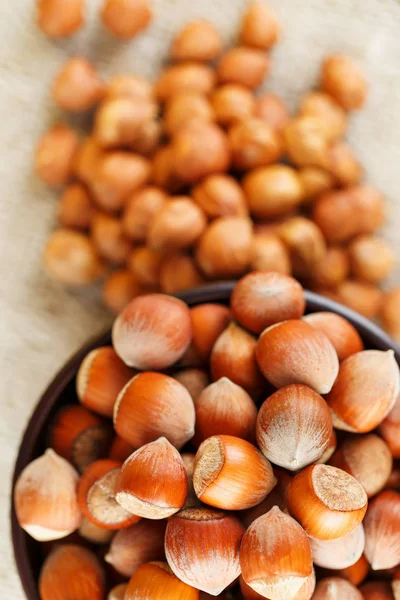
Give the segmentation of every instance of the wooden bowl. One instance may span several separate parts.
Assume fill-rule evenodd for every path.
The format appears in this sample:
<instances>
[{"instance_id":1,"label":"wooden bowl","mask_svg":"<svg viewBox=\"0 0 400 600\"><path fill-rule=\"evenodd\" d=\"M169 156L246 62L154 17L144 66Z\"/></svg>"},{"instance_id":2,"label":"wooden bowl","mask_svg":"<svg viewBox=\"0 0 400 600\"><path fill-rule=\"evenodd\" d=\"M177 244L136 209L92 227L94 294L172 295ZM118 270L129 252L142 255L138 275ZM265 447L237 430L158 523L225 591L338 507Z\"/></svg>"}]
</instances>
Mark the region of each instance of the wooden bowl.
<instances>
[{"instance_id":1,"label":"wooden bowl","mask_svg":"<svg viewBox=\"0 0 400 600\"><path fill-rule=\"evenodd\" d=\"M13 476L13 487L22 470L34 459L43 453L46 447L47 434L49 423L55 411L64 404L76 402L75 379L80 364L88 352L97 347L111 344L111 330L90 342L78 351L58 373L42 396L23 435ZM334 312L348 319L358 330L367 348L373 348L383 350L394 349L397 361L400 365L400 347L377 326L357 313L331 300L306 290L307 312L328 311ZM42 560L42 554L39 548L40 544L27 535L19 526L12 501L11 511L12 535L15 559L26 597L30 600L40 600L37 589L37 583ZM228 304L235 282L223 282L201 287L177 295L190 306L211 302L216 302Z\"/></svg>"}]
</instances>

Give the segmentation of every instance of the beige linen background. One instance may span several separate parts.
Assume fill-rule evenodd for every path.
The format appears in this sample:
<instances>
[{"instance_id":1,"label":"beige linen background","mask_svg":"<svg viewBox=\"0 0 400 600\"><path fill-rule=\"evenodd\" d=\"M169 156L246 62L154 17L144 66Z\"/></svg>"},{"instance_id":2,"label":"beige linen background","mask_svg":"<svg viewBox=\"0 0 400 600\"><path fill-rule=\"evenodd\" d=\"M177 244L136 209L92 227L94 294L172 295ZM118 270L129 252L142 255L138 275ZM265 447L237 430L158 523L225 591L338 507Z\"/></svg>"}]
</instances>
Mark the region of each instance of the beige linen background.
<instances>
[{"instance_id":1,"label":"beige linen background","mask_svg":"<svg viewBox=\"0 0 400 600\"><path fill-rule=\"evenodd\" d=\"M130 44L115 43L102 29L96 17L99 0L87 0L90 24L70 41L54 43L43 37L34 24L34 0L1 0L0 5L0 186L0 396L1 408L0 431L0 509L1 521L0 544L0 585L2 598L22 599L23 595L15 569L9 537L9 497L11 470L21 435L40 394L58 368L85 340L99 332L110 323L110 318L102 308L94 293L69 292L48 279L41 269L40 259L42 247L55 221L55 196L32 177L32 153L35 142L42 131L59 116L49 100L49 85L60 64L70 55L82 53L95 61L105 76L120 71L137 72L151 77L158 71L173 32L189 19L200 16L209 18L218 26L228 42L233 36L246 0L155 0L156 20L146 34ZM285 96L293 108L299 96L314 84L322 57L327 53L341 51L355 58L363 67L372 85L366 109L352 118L349 138L367 171L370 181L386 193L388 220L384 235L397 246L399 257L400 197L400 4L398 0L269 0L281 17L286 35L274 53L272 75L265 86Z\"/></svg>"}]
</instances>

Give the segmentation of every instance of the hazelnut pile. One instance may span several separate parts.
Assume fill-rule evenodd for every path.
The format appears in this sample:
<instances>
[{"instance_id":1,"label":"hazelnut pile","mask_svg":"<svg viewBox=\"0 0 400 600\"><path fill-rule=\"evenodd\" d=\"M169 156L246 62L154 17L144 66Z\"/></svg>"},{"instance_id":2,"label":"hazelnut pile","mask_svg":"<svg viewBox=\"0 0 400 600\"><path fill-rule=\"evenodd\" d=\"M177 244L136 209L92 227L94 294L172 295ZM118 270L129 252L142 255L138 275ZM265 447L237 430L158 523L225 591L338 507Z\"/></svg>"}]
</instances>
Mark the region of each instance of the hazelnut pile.
<instances>
[{"instance_id":1,"label":"hazelnut pile","mask_svg":"<svg viewBox=\"0 0 400 600\"><path fill-rule=\"evenodd\" d=\"M49 449L22 471L14 490L16 512L21 527L42 544L44 561L39 580L40 600L203 600L216 596L222 599L317 600L398 600L400 596L400 375L393 351L367 350L355 326L337 314L326 312L306 314L303 288L294 278L277 272L254 271L240 279L231 295L230 306L210 302L189 308L183 301L163 294L141 295L131 301L115 320L112 333L113 346L96 348L83 359L76 378L77 403L64 406L55 414L48 433Z\"/></svg>"},{"instance_id":2,"label":"hazelnut pile","mask_svg":"<svg viewBox=\"0 0 400 600\"><path fill-rule=\"evenodd\" d=\"M363 169L345 139L350 111L361 109L367 97L367 83L356 65L343 54L326 57L316 87L302 98L293 116L283 100L272 92L256 92L271 72L271 50L280 38L280 26L273 12L262 2L252 2L245 11L235 48L224 49L220 34L211 23L201 19L188 24L172 41L167 64L154 83L132 74L120 74L104 82L92 64L83 57L71 57L56 76L51 91L57 107L71 113L93 110L92 129L82 140L67 124L55 124L40 140L36 155L36 172L43 181L54 187L66 186L57 205L60 228L51 235L44 252L44 265L52 277L68 285L79 286L101 280L104 303L116 314L135 296L150 291L171 294L209 281L236 278L254 269L271 270L293 275L307 287L343 303L372 319L378 318L393 337L400 340L400 287L385 293L378 287L391 273L396 262L392 248L375 233L385 220L383 195L365 183ZM107 0L102 19L119 37L133 36L148 23L152 13L146 0ZM44 14L61 1L49 0L40 2ZM69 17L66 11L55 11L57 19Z\"/></svg>"}]
</instances>

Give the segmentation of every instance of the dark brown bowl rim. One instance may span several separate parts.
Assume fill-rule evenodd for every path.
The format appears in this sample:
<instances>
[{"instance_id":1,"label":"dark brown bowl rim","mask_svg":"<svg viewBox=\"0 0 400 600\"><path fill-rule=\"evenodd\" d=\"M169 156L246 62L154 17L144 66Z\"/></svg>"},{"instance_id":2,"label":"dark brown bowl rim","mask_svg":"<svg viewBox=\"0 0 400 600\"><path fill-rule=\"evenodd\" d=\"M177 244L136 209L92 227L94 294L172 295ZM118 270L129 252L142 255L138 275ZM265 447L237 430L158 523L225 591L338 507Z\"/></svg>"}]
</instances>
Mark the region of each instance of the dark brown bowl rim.
<instances>
[{"instance_id":1,"label":"dark brown bowl rim","mask_svg":"<svg viewBox=\"0 0 400 600\"><path fill-rule=\"evenodd\" d=\"M30 419L22 438L13 475L12 492L19 475L26 465L34 459L33 448L36 442L43 433L43 429L61 393L76 374L79 365L87 353L99 346L110 344L111 338L111 332L107 331L84 345L65 365L56 375L41 397ZM364 317L350 309L332 300L306 290L307 312L326 311L335 312L348 320L355 326L362 337L368 340L370 346L380 350L394 349L397 363L400 363L400 347L379 327ZM28 600L40 600L37 590L37 584L29 558L27 547L28 536L19 526L14 509L12 493L11 498L11 530L15 560L24 591ZM234 286L235 281L212 284L183 292L176 295L190 306L208 302L227 302Z\"/></svg>"}]
</instances>

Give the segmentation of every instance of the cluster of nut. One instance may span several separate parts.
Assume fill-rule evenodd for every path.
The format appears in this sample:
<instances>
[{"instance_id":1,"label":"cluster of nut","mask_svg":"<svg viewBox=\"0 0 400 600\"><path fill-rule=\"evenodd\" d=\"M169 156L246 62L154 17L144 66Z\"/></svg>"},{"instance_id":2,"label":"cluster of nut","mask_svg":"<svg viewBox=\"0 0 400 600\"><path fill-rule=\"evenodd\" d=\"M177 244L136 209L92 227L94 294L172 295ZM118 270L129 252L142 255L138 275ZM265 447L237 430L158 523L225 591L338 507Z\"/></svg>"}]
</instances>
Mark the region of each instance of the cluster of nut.
<instances>
[{"instance_id":1,"label":"cluster of nut","mask_svg":"<svg viewBox=\"0 0 400 600\"><path fill-rule=\"evenodd\" d=\"M65 541L47 545L39 583L41 600L104 600L106 590L117 583L121 584L109 593L109 600L196 600L210 597L281 600L359 600L376 597L356 588L378 570L381 582L366 583L363 590L388 589L380 599L399 598L399 580L392 570L400 566L400 485L399 480L400 436L399 369L392 351L367 350L352 323L329 311L305 315L304 290L295 279L280 273L253 272L243 277L234 288L229 306L209 303L190 308L177 298L159 294L143 295L132 300L113 323L113 347L99 347L88 354L80 366L76 384L80 404L65 406L56 414L49 433L50 449L24 469L15 487L15 505L19 523L35 540L52 541L71 536ZM106 552L96 549L98 544L110 544Z\"/></svg>"},{"instance_id":2,"label":"cluster of nut","mask_svg":"<svg viewBox=\"0 0 400 600\"><path fill-rule=\"evenodd\" d=\"M37 0L37 22L39 27L48 37L56 39L69 37L76 33L85 24L86 0ZM116 37L120 39L131 39L148 26L152 18L152 10L150 0L104 0L100 15L103 25Z\"/></svg>"},{"instance_id":3,"label":"cluster of nut","mask_svg":"<svg viewBox=\"0 0 400 600\"><path fill-rule=\"evenodd\" d=\"M309 288L338 300L372 319L381 314L385 326L394 337L400 338L400 320L396 305L399 300L400 288L386 295L377 286L393 271L395 256L386 242L374 234L384 220L383 198L377 191L360 182L364 171L344 139L350 111L363 107L368 87L357 67L343 55L330 56L324 61L317 89L303 96L295 116L291 116L283 100L272 93L255 94L270 71L270 51L279 38L280 28L275 16L263 2L250 3L241 24L237 46L223 52L223 41L211 23L201 20L190 23L172 40L169 62L154 84L134 75L119 75L104 83L88 60L77 57L69 60L55 79L52 96L59 107L70 112L85 111L97 106L92 133L80 143L75 132L65 125L57 125L44 135L37 150L36 169L40 178L52 186L68 185L59 202L60 229L52 235L45 249L45 265L52 276L69 285L83 285L106 276L103 291L104 303L117 314L130 299L149 290L173 293L213 280L236 278L253 269L273 270L293 275Z\"/></svg>"}]
</instances>

